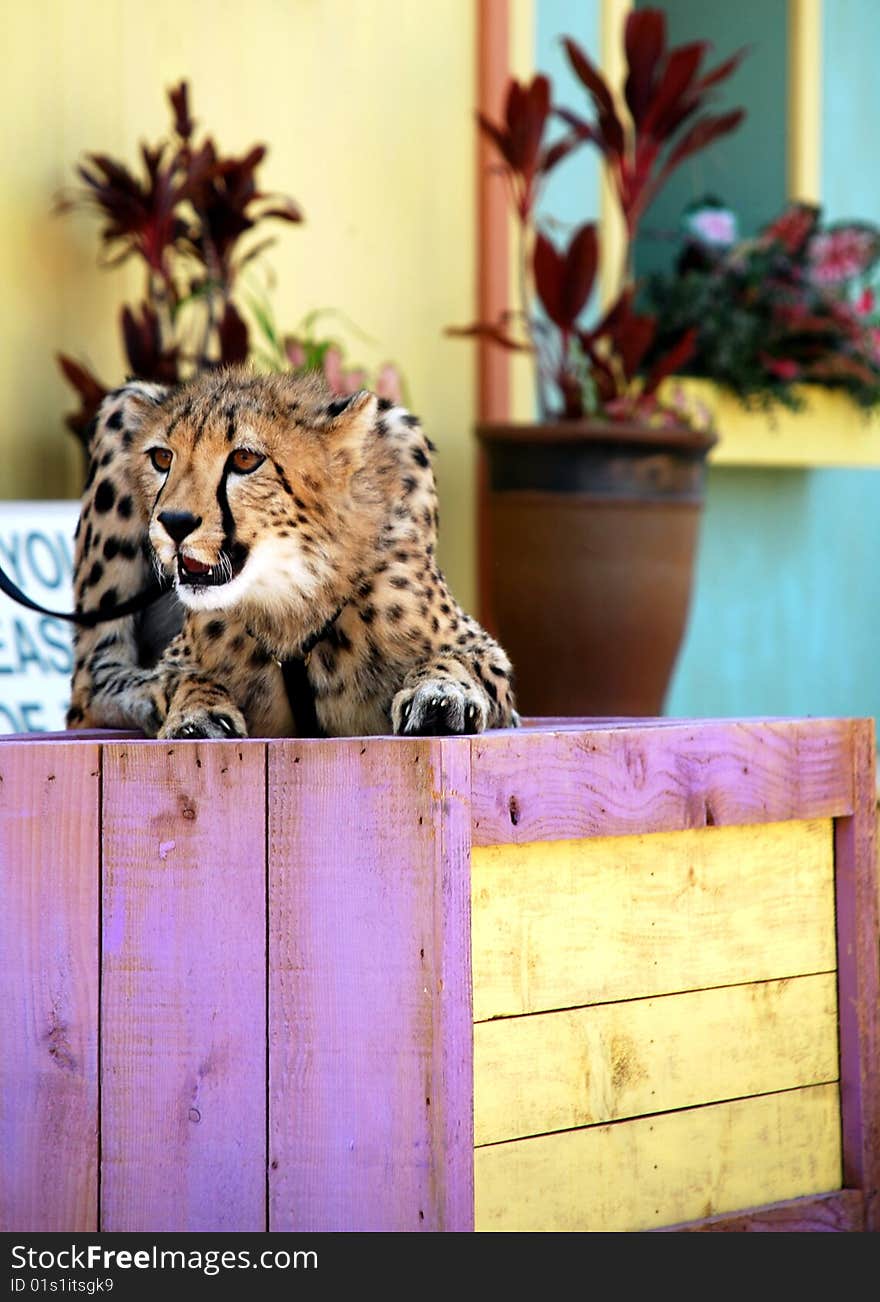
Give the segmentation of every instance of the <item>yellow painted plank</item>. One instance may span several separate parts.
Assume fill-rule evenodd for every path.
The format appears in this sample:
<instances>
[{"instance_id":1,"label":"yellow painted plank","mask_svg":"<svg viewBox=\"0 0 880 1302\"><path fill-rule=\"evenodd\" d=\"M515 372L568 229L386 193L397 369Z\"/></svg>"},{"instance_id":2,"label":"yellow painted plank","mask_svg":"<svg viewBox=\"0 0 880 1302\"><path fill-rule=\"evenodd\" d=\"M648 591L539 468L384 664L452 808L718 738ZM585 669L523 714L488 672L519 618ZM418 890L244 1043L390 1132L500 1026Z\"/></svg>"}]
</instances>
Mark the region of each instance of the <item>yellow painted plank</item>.
<instances>
[{"instance_id":1,"label":"yellow painted plank","mask_svg":"<svg viewBox=\"0 0 880 1302\"><path fill-rule=\"evenodd\" d=\"M841 1182L839 1091L833 1083L804 1089L480 1148L475 1151L475 1229L485 1231L639 1231L840 1188Z\"/></svg>"},{"instance_id":2,"label":"yellow painted plank","mask_svg":"<svg viewBox=\"0 0 880 1302\"><path fill-rule=\"evenodd\" d=\"M541 1011L832 970L835 965L832 826L829 819L645 835L474 848L472 856L472 931L474 1019Z\"/></svg>"},{"instance_id":3,"label":"yellow painted plank","mask_svg":"<svg viewBox=\"0 0 880 1302\"><path fill-rule=\"evenodd\" d=\"M828 974L739 986L478 1023L474 1029L474 1077L475 1141L478 1145L836 1080L838 1075L836 975Z\"/></svg>"},{"instance_id":4,"label":"yellow painted plank","mask_svg":"<svg viewBox=\"0 0 880 1302\"><path fill-rule=\"evenodd\" d=\"M663 392L667 397L673 389L680 388L691 401L703 404L711 414L719 439L709 458L712 465L733 467L760 466L793 468L806 466L843 467L875 466L880 464L880 413L865 413L843 393L815 385L802 387L803 408L796 411L778 405L766 412L746 408L734 394L706 380L676 378L665 383Z\"/></svg>"}]
</instances>

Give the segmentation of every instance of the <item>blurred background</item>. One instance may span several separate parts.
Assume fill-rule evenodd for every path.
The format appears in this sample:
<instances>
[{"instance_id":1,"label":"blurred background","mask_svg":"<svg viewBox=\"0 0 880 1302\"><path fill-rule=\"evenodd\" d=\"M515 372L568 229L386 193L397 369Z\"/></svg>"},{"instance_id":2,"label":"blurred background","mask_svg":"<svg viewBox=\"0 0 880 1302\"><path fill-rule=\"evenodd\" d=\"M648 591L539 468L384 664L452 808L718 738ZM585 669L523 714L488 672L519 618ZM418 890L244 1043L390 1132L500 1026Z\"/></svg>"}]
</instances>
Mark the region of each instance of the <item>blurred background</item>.
<instances>
[{"instance_id":1,"label":"blurred background","mask_svg":"<svg viewBox=\"0 0 880 1302\"><path fill-rule=\"evenodd\" d=\"M229 154L243 155L257 142L269 147L259 175L260 188L295 198L305 220L273 228L276 241L248 271L287 335L318 310L349 364L376 372L392 361L404 378L406 398L436 444L441 508L441 562L460 602L478 614L482 488L473 427L480 417L535 415L531 371L526 359L500 364L488 388L484 347L446 335L448 326L474 321L485 297L484 266L497 242L516 271L507 218L486 210L475 111L479 104L497 120L503 112L499 68L524 78L546 71L564 96L580 97L562 55L561 35L573 36L611 78L619 69L623 21L633 5L617 0L199 0L44 0L4 7L0 219L0 496L17 533L0 544L0 562L23 558L28 524L11 504L77 499L82 481L82 453L63 421L77 401L58 368L57 353L77 359L110 387L126 378L118 312L141 295L142 268L98 266L100 221L87 209L53 213L58 193L76 184L76 165L90 152L137 164L140 142L155 142L169 128L168 90L186 79L193 119ZM845 402L811 428L788 411L743 423L733 402L717 417L721 439L711 459L688 627L663 709L678 716L880 715L880 576L880 424ZM670 41L709 40L721 56L747 45L751 51L719 95L719 102L745 106L744 125L681 168L644 220L634 257L638 275L672 264L675 232L687 205L711 192L733 211L746 237L771 221L791 198L821 205L823 220L880 221L880 174L872 147L880 100L875 64L880 42L880 7L872 0L671 0L663 6ZM564 225L595 218L613 251L615 222L595 153L582 153L556 170L542 202ZM57 673L64 660L54 627L21 634L18 611L0 606L0 708L17 677L39 696L36 675ZM0 730L48 726L50 716L0 711ZM51 577L56 563L31 540L31 559ZM61 526L49 523L49 551Z\"/></svg>"}]
</instances>

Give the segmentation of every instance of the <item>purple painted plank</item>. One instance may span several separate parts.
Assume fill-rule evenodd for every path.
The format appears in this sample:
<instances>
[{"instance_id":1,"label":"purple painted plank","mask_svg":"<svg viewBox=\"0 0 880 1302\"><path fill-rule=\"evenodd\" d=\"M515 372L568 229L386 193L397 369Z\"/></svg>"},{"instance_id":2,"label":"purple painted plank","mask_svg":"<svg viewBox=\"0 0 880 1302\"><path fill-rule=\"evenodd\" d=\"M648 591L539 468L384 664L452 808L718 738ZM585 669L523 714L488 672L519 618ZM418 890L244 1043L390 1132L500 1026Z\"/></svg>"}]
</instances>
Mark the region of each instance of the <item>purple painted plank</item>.
<instances>
[{"instance_id":1,"label":"purple painted plank","mask_svg":"<svg viewBox=\"0 0 880 1302\"><path fill-rule=\"evenodd\" d=\"M672 1226L660 1227L654 1232L865 1232L865 1198L861 1191L843 1190L823 1195L810 1196L731 1214L727 1214Z\"/></svg>"},{"instance_id":2,"label":"purple painted plank","mask_svg":"<svg viewBox=\"0 0 880 1302\"><path fill-rule=\"evenodd\" d=\"M476 846L605 835L620 835L844 815L853 809L853 776L850 762L851 720L732 721L707 723L621 724L603 730L557 731L532 728L486 734L473 740L473 839Z\"/></svg>"},{"instance_id":3,"label":"purple painted plank","mask_svg":"<svg viewBox=\"0 0 880 1302\"><path fill-rule=\"evenodd\" d=\"M465 1230L473 1227L472 1014L470 994L468 740L383 740L270 743L270 1229L281 1231L374 1231Z\"/></svg>"},{"instance_id":4,"label":"purple painted plank","mask_svg":"<svg viewBox=\"0 0 880 1302\"><path fill-rule=\"evenodd\" d=\"M89 1231L97 1229L97 1042L98 1008L99 757L96 745L58 743L50 747L19 742L0 745L0 1229L9 1232Z\"/></svg>"},{"instance_id":5,"label":"purple painted plank","mask_svg":"<svg viewBox=\"0 0 880 1302\"><path fill-rule=\"evenodd\" d=\"M875 727L872 720L862 722L856 727L852 760L857 799L852 816L838 821L836 828L836 902L838 945L839 1005L844 1184L865 1190L866 1230L880 1231L880 971L878 967L878 938L880 931L876 829Z\"/></svg>"},{"instance_id":6,"label":"purple painted plank","mask_svg":"<svg viewBox=\"0 0 880 1302\"><path fill-rule=\"evenodd\" d=\"M105 747L102 1038L102 1229L113 1231L265 1231L266 1146L265 744L224 742L155 744L133 742Z\"/></svg>"}]
</instances>

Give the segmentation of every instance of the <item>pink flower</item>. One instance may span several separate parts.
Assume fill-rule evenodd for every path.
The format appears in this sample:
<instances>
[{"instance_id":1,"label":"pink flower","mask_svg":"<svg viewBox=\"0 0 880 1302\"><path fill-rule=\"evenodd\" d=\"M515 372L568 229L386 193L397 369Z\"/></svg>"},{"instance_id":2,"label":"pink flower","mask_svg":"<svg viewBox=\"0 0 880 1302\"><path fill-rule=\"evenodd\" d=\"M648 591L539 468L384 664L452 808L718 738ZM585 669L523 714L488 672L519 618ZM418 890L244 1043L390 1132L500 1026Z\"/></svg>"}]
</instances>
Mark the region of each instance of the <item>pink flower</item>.
<instances>
[{"instance_id":1,"label":"pink flower","mask_svg":"<svg viewBox=\"0 0 880 1302\"><path fill-rule=\"evenodd\" d=\"M399 406L404 403L402 380L400 373L395 365L391 363L385 363L380 369L376 380L375 391L380 398L384 398Z\"/></svg>"},{"instance_id":2,"label":"pink flower","mask_svg":"<svg viewBox=\"0 0 880 1302\"><path fill-rule=\"evenodd\" d=\"M865 316L873 312L875 307L875 295L873 289L867 288L861 292L855 304L855 310L858 315Z\"/></svg>"},{"instance_id":3,"label":"pink flower","mask_svg":"<svg viewBox=\"0 0 880 1302\"><path fill-rule=\"evenodd\" d=\"M793 381L799 374L799 368L797 363L791 359L779 358L774 358L766 354L762 354L761 359L767 370L778 378L785 381Z\"/></svg>"},{"instance_id":4,"label":"pink flower","mask_svg":"<svg viewBox=\"0 0 880 1302\"><path fill-rule=\"evenodd\" d=\"M346 372L343 367L341 350L335 346L331 346L325 353L323 366L325 378L331 391L342 396L347 396L355 393L365 387L366 375L364 370L354 370Z\"/></svg>"},{"instance_id":5,"label":"pink flower","mask_svg":"<svg viewBox=\"0 0 880 1302\"><path fill-rule=\"evenodd\" d=\"M686 220L687 229L702 243L711 247L728 248L734 243L737 237L737 224L735 215L727 209L706 207L693 212Z\"/></svg>"},{"instance_id":6,"label":"pink flower","mask_svg":"<svg viewBox=\"0 0 880 1302\"><path fill-rule=\"evenodd\" d=\"M820 211L816 206L798 202L790 204L776 220L766 227L759 238L762 244L779 243L790 257L799 253L817 225Z\"/></svg>"},{"instance_id":7,"label":"pink flower","mask_svg":"<svg viewBox=\"0 0 880 1302\"><path fill-rule=\"evenodd\" d=\"M284 347L285 354L293 369L299 369L305 365L306 356L305 351L301 343L294 338L289 338L285 340Z\"/></svg>"},{"instance_id":8,"label":"pink flower","mask_svg":"<svg viewBox=\"0 0 880 1302\"><path fill-rule=\"evenodd\" d=\"M860 275L871 262L875 246L875 240L871 233L854 227L840 227L815 236L810 240L808 252L812 278L819 285L840 285Z\"/></svg>"}]
</instances>

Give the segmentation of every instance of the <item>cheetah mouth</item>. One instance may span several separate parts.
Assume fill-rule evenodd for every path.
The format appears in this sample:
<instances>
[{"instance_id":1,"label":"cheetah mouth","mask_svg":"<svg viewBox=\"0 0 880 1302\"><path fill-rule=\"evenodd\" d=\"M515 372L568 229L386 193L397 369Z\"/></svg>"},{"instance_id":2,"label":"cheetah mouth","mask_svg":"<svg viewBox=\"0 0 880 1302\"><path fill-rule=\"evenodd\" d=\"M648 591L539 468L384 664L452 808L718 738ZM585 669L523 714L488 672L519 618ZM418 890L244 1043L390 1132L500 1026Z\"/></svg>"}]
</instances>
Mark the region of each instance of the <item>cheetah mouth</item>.
<instances>
[{"instance_id":1,"label":"cheetah mouth","mask_svg":"<svg viewBox=\"0 0 880 1302\"><path fill-rule=\"evenodd\" d=\"M208 565L179 551L177 557L177 583L188 588L198 588L222 586L228 583L240 573L246 558L246 551L234 559L228 552L222 550L215 565Z\"/></svg>"}]
</instances>

